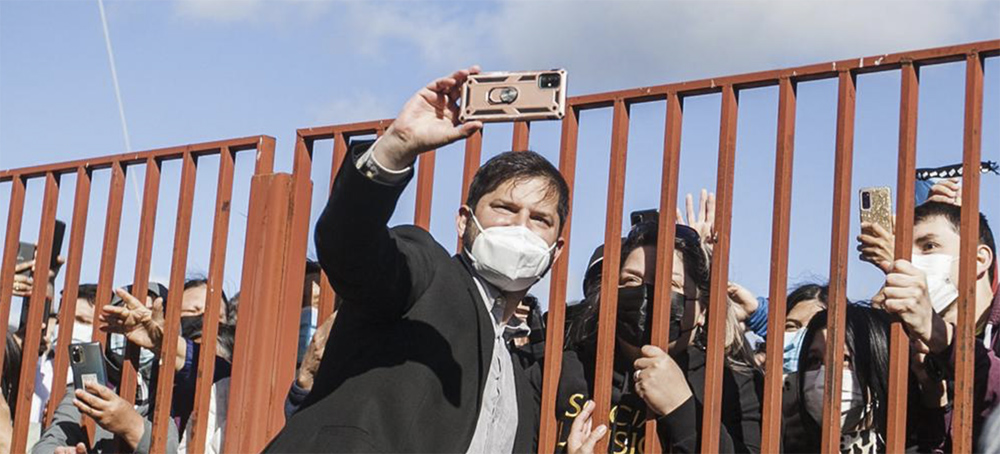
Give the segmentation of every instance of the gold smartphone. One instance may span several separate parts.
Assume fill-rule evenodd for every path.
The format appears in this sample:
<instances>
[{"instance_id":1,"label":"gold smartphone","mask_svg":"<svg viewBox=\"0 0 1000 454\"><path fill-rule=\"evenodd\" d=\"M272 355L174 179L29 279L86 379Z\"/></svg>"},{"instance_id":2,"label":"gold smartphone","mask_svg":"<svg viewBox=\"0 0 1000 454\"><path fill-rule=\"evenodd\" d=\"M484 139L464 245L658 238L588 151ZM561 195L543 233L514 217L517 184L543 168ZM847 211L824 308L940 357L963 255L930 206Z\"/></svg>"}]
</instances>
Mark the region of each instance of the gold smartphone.
<instances>
[{"instance_id":1,"label":"gold smartphone","mask_svg":"<svg viewBox=\"0 0 1000 454\"><path fill-rule=\"evenodd\" d=\"M888 232L893 233L893 223L892 218L893 214L891 192L891 188L886 186L880 187L870 187L860 189L860 217L862 222L874 223L882 226Z\"/></svg>"},{"instance_id":2,"label":"gold smartphone","mask_svg":"<svg viewBox=\"0 0 1000 454\"><path fill-rule=\"evenodd\" d=\"M476 120L487 122L511 122L521 120L543 120L564 118L565 110L567 72L561 69L546 71L512 72L497 72L471 75L463 86L459 120L465 122Z\"/></svg>"}]
</instances>

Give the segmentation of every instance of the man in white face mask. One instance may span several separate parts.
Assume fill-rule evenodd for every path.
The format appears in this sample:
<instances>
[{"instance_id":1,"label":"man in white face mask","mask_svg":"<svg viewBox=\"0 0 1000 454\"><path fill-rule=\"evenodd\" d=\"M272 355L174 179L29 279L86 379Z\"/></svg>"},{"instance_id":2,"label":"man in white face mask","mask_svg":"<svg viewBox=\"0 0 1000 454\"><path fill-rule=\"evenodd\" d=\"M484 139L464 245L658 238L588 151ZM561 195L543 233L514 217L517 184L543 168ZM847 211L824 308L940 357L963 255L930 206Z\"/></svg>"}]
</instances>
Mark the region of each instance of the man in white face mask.
<instances>
[{"instance_id":1,"label":"man in white face mask","mask_svg":"<svg viewBox=\"0 0 1000 454\"><path fill-rule=\"evenodd\" d=\"M885 289L872 300L872 304L900 317L911 340L924 351L914 354L921 363L924 352L932 354L937 365L946 369L946 377L952 376L953 358L953 343L957 319L959 266L962 261L974 261L975 285L975 346L974 420L973 424L976 435L983 420L1000 402L1000 343L997 338L1000 321L1000 301L997 297L997 262L995 256L995 240L984 215L979 215L979 237L975 255L971 257L960 257L961 206L933 200L915 208L912 260L892 260L891 246L877 246L878 242L862 239L862 257L884 268L887 274ZM891 235L883 231L876 235L883 244L892 245ZM945 395L941 404L948 402Z\"/></svg>"},{"instance_id":2,"label":"man in white face mask","mask_svg":"<svg viewBox=\"0 0 1000 454\"><path fill-rule=\"evenodd\" d=\"M538 423L534 392L518 362L512 360L503 337L508 320L533 284L542 278L559 256L564 242L560 235L569 207L569 190L558 170L534 151L505 152L487 161L475 174L456 219L460 250L454 257L447 252L455 243L446 240L444 247L420 227L386 226L421 154L463 139L483 128L481 122L458 123L458 103L463 82L480 69L473 67L432 82L412 97L376 143L353 144L333 186L328 204L317 222L315 239L318 259L335 291L344 299L309 396L268 448L268 452L475 452L531 452Z\"/></svg>"}]
</instances>

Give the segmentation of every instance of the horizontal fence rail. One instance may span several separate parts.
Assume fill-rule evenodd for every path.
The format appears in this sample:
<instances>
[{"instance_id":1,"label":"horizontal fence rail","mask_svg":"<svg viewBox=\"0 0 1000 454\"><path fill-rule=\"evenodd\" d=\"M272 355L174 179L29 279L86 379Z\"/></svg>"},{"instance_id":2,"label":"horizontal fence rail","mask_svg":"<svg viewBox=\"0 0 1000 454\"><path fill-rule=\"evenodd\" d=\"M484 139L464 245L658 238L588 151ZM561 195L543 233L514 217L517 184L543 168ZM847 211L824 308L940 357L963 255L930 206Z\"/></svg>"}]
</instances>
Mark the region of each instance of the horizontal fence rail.
<instances>
[{"instance_id":1,"label":"horizontal fence rail","mask_svg":"<svg viewBox=\"0 0 1000 454\"><path fill-rule=\"evenodd\" d=\"M1000 39L960 45L837 61L776 70L571 97L561 124L558 167L575 195L581 114L598 109L610 110L611 120L606 217L582 221L604 225L604 249L595 371L595 425L609 423L627 158L632 107L642 103L665 102L665 115L651 343L667 350L669 336L670 298L684 105L686 99L712 94L721 96L715 222L717 236L710 265L706 363L700 445L702 452L717 452L722 421L727 301L740 91L767 86L777 87L777 129L770 251L768 332L780 339L785 322L798 83L828 79L837 83L831 235L825 388L821 451L839 452L841 382L845 344L846 298L857 76L873 72L899 72L901 80L894 257L910 259L913 223L917 109L920 67L961 61L966 64L961 255L974 256L978 236L979 178L984 59L1000 56ZM0 317L9 317L15 263L28 180L44 180L38 254L43 257L51 252L60 176L74 174L76 182L63 296L59 316L59 339L70 339L94 170L110 168L111 174L96 301L110 301L116 259L125 176L130 165L146 168L134 281L138 293L148 282L162 162L179 160L182 168L169 288L183 287L198 157L221 155L213 222L205 320L218 318L227 244L235 153L249 149L258 152L252 180L241 288L241 329L237 331L224 451L257 452L284 426L283 402L295 372L297 323L312 211L314 155L332 154L327 190L345 161L351 139L383 135L391 119L296 130L292 175L273 173L274 139L262 136L2 171L0 182L11 182L9 213L0 279ZM564 253L551 269L538 453L552 453L560 442L556 403L563 357L571 227L576 220L571 212L563 225ZM960 270L960 311L955 337L955 397L951 431L956 452L972 452L972 409L975 278L974 263L963 261ZM906 439L908 340L899 320L891 326L887 451L903 451ZM761 451L774 453L782 449L782 343L768 342L762 403ZM214 364L212 355L200 356L191 449L200 453L205 443ZM430 229L435 172L435 152L428 152L416 162L416 198L412 223ZM14 453L26 449L29 411L37 358L25 358L19 377L21 391L14 420ZM170 415L173 375L168 367L159 371L152 449L164 451ZM465 140L460 194L464 202L473 176L482 162L484 137L493 131L489 126ZM181 292L170 292L163 356L170 359L177 350ZM67 352L56 351L55 376L46 422L50 420L66 383ZM130 401L134 396L138 349L129 343L120 394ZM319 320L324 320L335 311L336 294L325 275L320 277ZM30 298L28 326L41 325L45 290L37 286ZM531 123L514 123L510 150L529 149ZM643 453L667 451L656 435L656 419L646 420ZM215 351L216 324L204 324L202 351ZM29 330L24 345L36 345L41 339L37 330ZM605 437L595 452L606 452L609 440ZM95 322L94 340L106 343ZM315 145L332 141L329 152ZM45 262L35 272L48 272Z\"/></svg>"}]
</instances>

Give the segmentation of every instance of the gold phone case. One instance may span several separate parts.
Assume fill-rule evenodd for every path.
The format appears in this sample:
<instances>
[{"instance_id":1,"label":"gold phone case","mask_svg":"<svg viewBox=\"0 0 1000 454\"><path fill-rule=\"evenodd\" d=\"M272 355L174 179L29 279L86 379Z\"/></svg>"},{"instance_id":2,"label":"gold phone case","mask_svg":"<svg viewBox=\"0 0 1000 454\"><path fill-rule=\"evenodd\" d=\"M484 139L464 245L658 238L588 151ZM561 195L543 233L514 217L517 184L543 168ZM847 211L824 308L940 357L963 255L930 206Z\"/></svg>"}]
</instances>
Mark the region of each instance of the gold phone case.
<instances>
[{"instance_id":1,"label":"gold phone case","mask_svg":"<svg viewBox=\"0 0 1000 454\"><path fill-rule=\"evenodd\" d=\"M860 216L862 222L866 222L879 224L889 232L893 233L891 188L882 186L884 187L875 187L863 188L859 190L860 202Z\"/></svg>"},{"instance_id":2,"label":"gold phone case","mask_svg":"<svg viewBox=\"0 0 1000 454\"><path fill-rule=\"evenodd\" d=\"M567 74L565 70L558 69L547 71L515 72L502 72L471 75L464 85L459 118L461 122L476 120L487 122L510 122L520 120L533 120L562 119L565 113L565 106Z\"/></svg>"}]
</instances>

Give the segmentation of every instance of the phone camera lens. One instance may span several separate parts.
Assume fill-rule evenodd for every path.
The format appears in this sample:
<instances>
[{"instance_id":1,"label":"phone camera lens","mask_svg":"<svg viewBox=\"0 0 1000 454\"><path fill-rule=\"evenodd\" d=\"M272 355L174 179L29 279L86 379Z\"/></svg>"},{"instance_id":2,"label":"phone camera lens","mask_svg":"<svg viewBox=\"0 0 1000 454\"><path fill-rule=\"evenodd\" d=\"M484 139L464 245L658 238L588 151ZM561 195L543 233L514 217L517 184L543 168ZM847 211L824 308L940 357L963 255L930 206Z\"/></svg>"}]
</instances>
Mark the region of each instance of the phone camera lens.
<instances>
[{"instance_id":1,"label":"phone camera lens","mask_svg":"<svg viewBox=\"0 0 1000 454\"><path fill-rule=\"evenodd\" d=\"M870 193L868 192L863 192L862 195L862 209L867 210L871 209L871 200Z\"/></svg>"},{"instance_id":2,"label":"phone camera lens","mask_svg":"<svg viewBox=\"0 0 1000 454\"><path fill-rule=\"evenodd\" d=\"M546 74L542 74L539 78L539 87L543 89L549 89L556 88L560 85L561 79L561 75L557 73L548 73Z\"/></svg>"},{"instance_id":3,"label":"phone camera lens","mask_svg":"<svg viewBox=\"0 0 1000 454\"><path fill-rule=\"evenodd\" d=\"M82 357L81 348L77 347L74 346L71 350L71 356L72 360L74 363L78 363L82 362Z\"/></svg>"}]
</instances>

